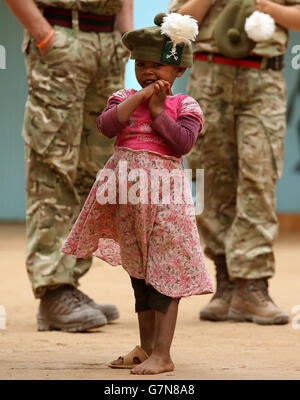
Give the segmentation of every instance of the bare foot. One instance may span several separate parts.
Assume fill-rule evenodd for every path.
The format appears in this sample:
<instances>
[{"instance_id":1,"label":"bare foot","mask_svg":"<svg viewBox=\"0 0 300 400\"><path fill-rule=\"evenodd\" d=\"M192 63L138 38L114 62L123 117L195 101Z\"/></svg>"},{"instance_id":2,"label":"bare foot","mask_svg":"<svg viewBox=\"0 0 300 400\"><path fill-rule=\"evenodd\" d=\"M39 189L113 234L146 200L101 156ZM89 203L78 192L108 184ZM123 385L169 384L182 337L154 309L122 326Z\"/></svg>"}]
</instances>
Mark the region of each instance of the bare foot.
<instances>
[{"instance_id":1,"label":"bare foot","mask_svg":"<svg viewBox=\"0 0 300 400\"><path fill-rule=\"evenodd\" d=\"M166 359L154 354L152 354L149 358L142 363L132 369L130 372L132 374L144 375L157 374L165 372L173 371L175 367L171 359L170 358L166 360Z\"/></svg>"}]
</instances>

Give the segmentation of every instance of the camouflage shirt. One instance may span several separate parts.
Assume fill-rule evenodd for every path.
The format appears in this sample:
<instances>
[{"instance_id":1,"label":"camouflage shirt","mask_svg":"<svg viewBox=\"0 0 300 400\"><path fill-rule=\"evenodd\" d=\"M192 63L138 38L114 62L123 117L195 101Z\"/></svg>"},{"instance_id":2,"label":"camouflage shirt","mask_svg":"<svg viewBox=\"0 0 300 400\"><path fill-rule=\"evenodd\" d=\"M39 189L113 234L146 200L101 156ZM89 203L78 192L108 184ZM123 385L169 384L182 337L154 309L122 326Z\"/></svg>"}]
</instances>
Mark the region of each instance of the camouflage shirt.
<instances>
[{"instance_id":1,"label":"camouflage shirt","mask_svg":"<svg viewBox=\"0 0 300 400\"><path fill-rule=\"evenodd\" d=\"M111 15L115 14L120 10L122 6L123 0L34 0L38 6L50 6L62 8L79 10L81 11L94 13L104 15Z\"/></svg>"},{"instance_id":2,"label":"camouflage shirt","mask_svg":"<svg viewBox=\"0 0 300 400\"><path fill-rule=\"evenodd\" d=\"M203 20L199 28L199 32L194 45L194 52L200 52L204 51L211 52L219 52L214 39L214 29L216 20L219 14L231 0L216 0L212 5ZM253 52L254 53L262 56L271 57L277 56L282 54L286 51L288 44L288 30L276 24L276 30L271 40L257 44ZM174 12L189 0L171 0L169 6L169 12ZM272 0L275 2L284 5L293 5L300 9L300 0Z\"/></svg>"}]
</instances>

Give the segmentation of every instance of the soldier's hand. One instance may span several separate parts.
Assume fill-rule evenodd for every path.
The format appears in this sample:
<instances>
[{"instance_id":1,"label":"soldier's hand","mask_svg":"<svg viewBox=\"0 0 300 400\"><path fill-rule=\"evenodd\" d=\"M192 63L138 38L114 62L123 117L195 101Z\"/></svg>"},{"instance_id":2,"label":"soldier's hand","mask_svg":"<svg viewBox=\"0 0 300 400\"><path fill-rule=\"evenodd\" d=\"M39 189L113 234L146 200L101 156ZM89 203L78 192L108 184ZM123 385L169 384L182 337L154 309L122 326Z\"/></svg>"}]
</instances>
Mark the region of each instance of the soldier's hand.
<instances>
[{"instance_id":1,"label":"soldier's hand","mask_svg":"<svg viewBox=\"0 0 300 400\"><path fill-rule=\"evenodd\" d=\"M268 4L271 2L267 0L256 0L256 11L264 12L267 13L267 10Z\"/></svg>"},{"instance_id":2,"label":"soldier's hand","mask_svg":"<svg viewBox=\"0 0 300 400\"><path fill-rule=\"evenodd\" d=\"M39 48L39 50L42 55L46 54L51 47L52 47L54 39L54 36L52 36L52 37L43 47Z\"/></svg>"}]
</instances>

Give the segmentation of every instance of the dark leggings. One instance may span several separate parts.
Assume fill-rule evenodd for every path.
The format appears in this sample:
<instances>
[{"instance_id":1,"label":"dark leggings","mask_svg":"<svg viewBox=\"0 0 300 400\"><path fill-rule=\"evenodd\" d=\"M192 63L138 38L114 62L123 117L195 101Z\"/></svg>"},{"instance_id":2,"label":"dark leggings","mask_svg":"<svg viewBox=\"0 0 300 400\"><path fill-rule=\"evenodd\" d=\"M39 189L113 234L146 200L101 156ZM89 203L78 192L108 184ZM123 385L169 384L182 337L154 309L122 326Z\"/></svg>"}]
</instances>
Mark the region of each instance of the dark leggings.
<instances>
[{"instance_id":1,"label":"dark leggings","mask_svg":"<svg viewBox=\"0 0 300 400\"><path fill-rule=\"evenodd\" d=\"M169 306L173 298L162 294L157 291L154 287L150 285L146 285L145 280L143 279L138 279L130 276L132 286L134 291L135 299L135 311L140 312L149 310L153 309L160 312L167 312Z\"/></svg>"}]
</instances>

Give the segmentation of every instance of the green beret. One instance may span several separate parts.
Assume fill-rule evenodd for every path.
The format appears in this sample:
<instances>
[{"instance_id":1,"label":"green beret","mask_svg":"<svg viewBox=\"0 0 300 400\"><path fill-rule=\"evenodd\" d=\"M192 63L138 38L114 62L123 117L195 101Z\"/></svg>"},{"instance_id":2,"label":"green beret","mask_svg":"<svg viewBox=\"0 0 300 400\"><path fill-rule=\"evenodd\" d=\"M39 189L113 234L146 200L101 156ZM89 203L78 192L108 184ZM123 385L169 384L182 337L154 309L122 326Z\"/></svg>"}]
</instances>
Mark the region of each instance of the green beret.
<instances>
[{"instance_id":1,"label":"green beret","mask_svg":"<svg viewBox=\"0 0 300 400\"><path fill-rule=\"evenodd\" d=\"M184 68L191 67L193 63L193 52L191 43L182 43L176 45L176 54L172 53L173 44L171 40L168 36L161 33L161 26L163 22L163 18L168 14L160 13L154 19L155 26L129 31L123 35L122 40L124 44L131 52L131 59L135 59L155 62L176 65Z\"/></svg>"},{"instance_id":2,"label":"green beret","mask_svg":"<svg viewBox=\"0 0 300 400\"><path fill-rule=\"evenodd\" d=\"M246 19L255 11L256 0L234 0L227 5L218 16L216 23L214 35L218 49L224 55L231 58L240 58L245 57L251 53L256 44L253 40L249 39L244 27Z\"/></svg>"}]
</instances>

